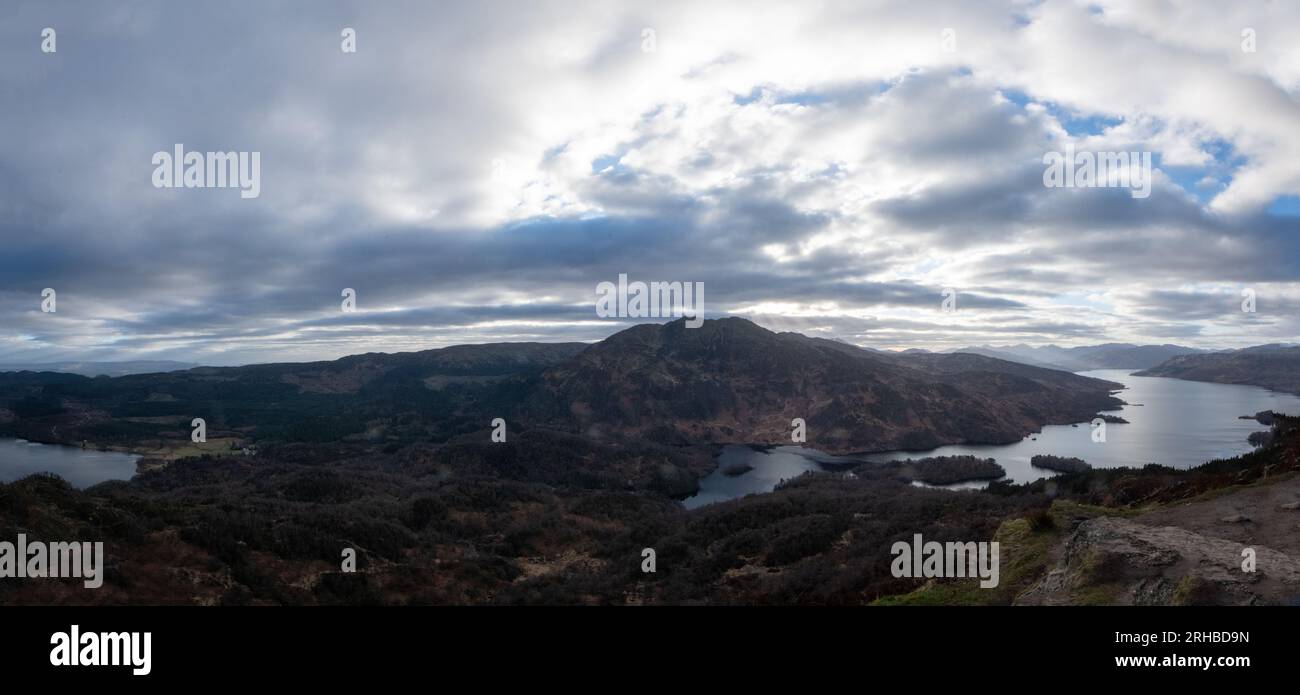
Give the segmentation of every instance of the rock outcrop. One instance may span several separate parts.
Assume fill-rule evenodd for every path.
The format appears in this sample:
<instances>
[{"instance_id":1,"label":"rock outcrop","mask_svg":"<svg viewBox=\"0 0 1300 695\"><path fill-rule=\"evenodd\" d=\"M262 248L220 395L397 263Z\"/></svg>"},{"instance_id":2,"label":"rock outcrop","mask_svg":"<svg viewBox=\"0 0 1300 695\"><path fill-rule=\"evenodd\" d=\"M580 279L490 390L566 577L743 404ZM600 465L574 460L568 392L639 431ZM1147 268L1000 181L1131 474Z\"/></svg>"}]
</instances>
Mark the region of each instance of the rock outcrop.
<instances>
[{"instance_id":1,"label":"rock outcrop","mask_svg":"<svg viewBox=\"0 0 1300 695\"><path fill-rule=\"evenodd\" d=\"M1081 522L1067 540L1058 563L1041 581L1017 598L1017 603L1032 605L1100 604L1121 605L1232 605L1291 604L1300 599L1300 559L1264 546L1251 546L1170 526L1154 526L1116 517L1098 517ZM1248 547L1254 551L1254 572L1243 569Z\"/></svg>"}]
</instances>

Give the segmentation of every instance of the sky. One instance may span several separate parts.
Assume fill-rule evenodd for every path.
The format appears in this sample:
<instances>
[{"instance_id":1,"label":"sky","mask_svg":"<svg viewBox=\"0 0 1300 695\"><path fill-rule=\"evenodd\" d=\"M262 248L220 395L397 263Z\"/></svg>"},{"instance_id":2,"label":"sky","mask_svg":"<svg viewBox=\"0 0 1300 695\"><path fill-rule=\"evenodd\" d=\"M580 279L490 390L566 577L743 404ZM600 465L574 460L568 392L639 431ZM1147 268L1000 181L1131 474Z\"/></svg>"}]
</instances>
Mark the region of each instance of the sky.
<instances>
[{"instance_id":1,"label":"sky","mask_svg":"<svg viewBox=\"0 0 1300 695\"><path fill-rule=\"evenodd\" d=\"M596 288L619 279L703 283L705 319L740 315L767 327L887 349L1016 344L1173 343L1219 349L1300 339L1300 4L1280 2L675 2L486 2L6 2L0 5L0 363L169 359L217 365L308 360L485 342L598 340L647 319L597 316ZM181 144L185 151L259 153L259 196L246 199L237 188L156 187L154 156ZM1149 152L1154 162L1146 198L1122 187L1046 187L1044 156L1068 147L1080 152ZM355 311L343 311L343 289L356 290ZM45 288L56 290L55 311L42 311ZM345 28L355 31L355 52L345 51Z\"/></svg>"}]
</instances>

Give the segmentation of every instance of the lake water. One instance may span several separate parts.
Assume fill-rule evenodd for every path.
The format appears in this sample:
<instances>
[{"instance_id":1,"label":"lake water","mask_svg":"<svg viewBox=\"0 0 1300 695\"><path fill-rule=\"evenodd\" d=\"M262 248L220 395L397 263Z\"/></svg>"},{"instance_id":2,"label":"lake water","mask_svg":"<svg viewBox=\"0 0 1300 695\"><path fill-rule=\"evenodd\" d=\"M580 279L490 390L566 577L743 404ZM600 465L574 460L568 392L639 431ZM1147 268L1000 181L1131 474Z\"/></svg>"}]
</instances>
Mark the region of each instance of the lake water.
<instances>
[{"instance_id":1,"label":"lake water","mask_svg":"<svg viewBox=\"0 0 1300 695\"><path fill-rule=\"evenodd\" d=\"M1249 433L1269 429L1255 421L1238 419L1265 410L1300 416L1300 397L1251 386L1215 384L1156 377L1133 377L1128 370L1093 370L1081 374L1124 384L1127 388L1116 395L1130 405L1109 413L1129 420L1129 424L1107 423L1105 442L1094 442L1090 424L1051 426L1016 443L1005 445L952 445L925 452L886 452L850 457L834 457L805 447L785 446L763 451L743 446L727 446L719 457L719 469L700 481L701 492L683 502L688 509L749 494L771 491L780 480L791 478L809 470L825 470L856 461L883 462L912 457L967 455L996 459L1007 471L1006 478L1014 482L1027 482L1057 474L1030 466L1032 455L1043 454L1081 458L1097 469L1157 463L1178 468L1189 468L1214 459L1236 456L1253 449L1247 440ZM723 470L738 465L751 465L754 469L738 476L727 476ZM949 487L978 488L987 483L973 482Z\"/></svg>"},{"instance_id":2,"label":"lake water","mask_svg":"<svg viewBox=\"0 0 1300 695\"><path fill-rule=\"evenodd\" d=\"M35 473L47 472L56 474L77 488L84 488L107 480L131 478L135 473L138 456L124 453L87 450L74 447L38 444L19 439L0 439L0 482L10 482Z\"/></svg>"}]
</instances>

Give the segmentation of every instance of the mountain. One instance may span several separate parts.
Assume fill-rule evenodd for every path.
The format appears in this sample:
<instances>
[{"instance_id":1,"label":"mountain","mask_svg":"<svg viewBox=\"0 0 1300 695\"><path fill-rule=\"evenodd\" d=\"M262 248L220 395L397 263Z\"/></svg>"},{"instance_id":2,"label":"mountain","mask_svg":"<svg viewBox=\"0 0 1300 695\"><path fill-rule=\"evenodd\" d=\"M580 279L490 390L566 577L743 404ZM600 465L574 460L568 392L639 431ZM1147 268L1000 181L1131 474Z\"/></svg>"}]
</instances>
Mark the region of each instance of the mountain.
<instances>
[{"instance_id":1,"label":"mountain","mask_svg":"<svg viewBox=\"0 0 1300 695\"><path fill-rule=\"evenodd\" d=\"M931 448L952 442L1002 443L1015 441L1046 424L1077 422L1120 403L1109 395L1119 384L968 354L908 354L873 352L840 342L766 330L742 318L708 320L700 328L687 328L683 321L633 327L590 347L570 361L548 369L525 405L524 418L550 427L601 436L607 433L633 434L662 441L778 444L791 442L791 420L802 417L807 424L807 445L829 452Z\"/></svg>"},{"instance_id":2,"label":"mountain","mask_svg":"<svg viewBox=\"0 0 1300 695\"><path fill-rule=\"evenodd\" d=\"M1026 346L1020 346L1005 348L1000 348L981 346L959 349L951 354L973 354L1048 369L1064 371L1072 371L1071 369L1060 364L1042 361L1033 357L1028 356L1025 351L1017 348L1033 349Z\"/></svg>"},{"instance_id":3,"label":"mountain","mask_svg":"<svg viewBox=\"0 0 1300 695\"><path fill-rule=\"evenodd\" d=\"M191 419L205 418L209 440L308 442L359 441L379 443L447 438L486 425L485 413L505 413L519 397L520 379L573 356L588 346L582 343L504 343L460 346L410 353L368 353L325 362L264 364L236 367L202 367L181 371L92 379L72 374L31 371L0 373L0 435L18 436L34 441L129 449L169 458L179 448L188 446Z\"/></svg>"},{"instance_id":4,"label":"mountain","mask_svg":"<svg viewBox=\"0 0 1300 695\"><path fill-rule=\"evenodd\" d=\"M1201 353L1198 349L1171 344L1153 345L1106 344L1094 346L1070 349L1070 353L1081 361L1086 369L1142 369L1157 365L1175 356Z\"/></svg>"},{"instance_id":5,"label":"mountain","mask_svg":"<svg viewBox=\"0 0 1300 695\"><path fill-rule=\"evenodd\" d=\"M1011 443L1047 424L1079 422L1120 404L1109 392L1122 387L1115 383L968 354L902 354L870 351L840 342L769 331L741 318L708 320L699 328L686 328L684 320L632 327L597 343L467 345L415 353L358 355L330 362L199 369L94 380L67 374L0 374L0 433L29 439L137 449L145 442L164 459L187 447L190 419L205 417L209 438L224 441L230 449L248 442L350 442L393 449L417 442L440 442L485 429L496 417L506 419L512 428L553 430L594 440L641 440L684 445L791 443L792 419L806 420L808 445L832 452L931 448L948 443Z\"/></svg>"},{"instance_id":6,"label":"mountain","mask_svg":"<svg viewBox=\"0 0 1300 695\"><path fill-rule=\"evenodd\" d=\"M91 377L102 376L114 377L132 374L157 373L189 369L198 366L192 363L161 360L149 361L93 362L59 362L28 364L10 363L12 364L0 363L0 372L16 371L55 372L75 374Z\"/></svg>"},{"instance_id":7,"label":"mountain","mask_svg":"<svg viewBox=\"0 0 1300 695\"><path fill-rule=\"evenodd\" d=\"M1263 345L1231 351L1179 356L1168 360L1157 366L1138 373L1141 376L1159 376L1198 381L1233 384L1248 384L1285 392L1300 394L1300 346Z\"/></svg>"},{"instance_id":8,"label":"mountain","mask_svg":"<svg viewBox=\"0 0 1300 695\"><path fill-rule=\"evenodd\" d=\"M1156 366L1175 356L1202 353L1198 349L1175 345L1138 345L1119 343L1108 343L1099 345L1064 348L1052 345L1038 347L1022 345L1000 347L979 346L957 350L1041 367L1071 371L1082 371L1098 369L1144 369Z\"/></svg>"},{"instance_id":9,"label":"mountain","mask_svg":"<svg viewBox=\"0 0 1300 695\"><path fill-rule=\"evenodd\" d=\"M732 437L787 441L786 412L771 413L785 396L806 410L810 445L872 447L833 430L841 417L887 439L900 431L917 438L1015 436L1001 419L1029 426L1103 408L1113 383L976 355L879 353L791 333L773 333L745 321L721 320L691 330L678 323L637 326L598 343L472 345L413 353L360 355L329 362L214 368L100 379L48 372L0 373L0 437L28 431L46 441L116 441L127 448L176 441L189 447L188 416L208 417L210 443L225 435L256 440L247 453L185 457L167 465L142 465L138 476L77 490L55 476L35 475L0 485L0 537L100 540L115 564L94 593L67 582L0 582L2 604L605 604L739 604L1288 603L1300 585L1300 542L1293 530L1300 491L1300 419L1277 415L1269 445L1185 471L1159 466L1081 470L1021 485L993 481L987 490L958 492L913 486L896 465L863 462L848 470L812 472L784 481L772 491L687 510L679 501L699 478L717 468L716 443ZM997 541L1012 563L994 589L980 589L974 577L939 580L893 576L890 549L919 532L938 542ZM1244 578L1224 551L1258 547L1259 574ZM647 580L640 570L645 547L657 549L662 581ZM500 415L511 424L508 442L491 443L486 420ZM355 548L364 572L338 572L339 548ZM687 414L673 412L694 397L702 401Z\"/></svg>"}]
</instances>

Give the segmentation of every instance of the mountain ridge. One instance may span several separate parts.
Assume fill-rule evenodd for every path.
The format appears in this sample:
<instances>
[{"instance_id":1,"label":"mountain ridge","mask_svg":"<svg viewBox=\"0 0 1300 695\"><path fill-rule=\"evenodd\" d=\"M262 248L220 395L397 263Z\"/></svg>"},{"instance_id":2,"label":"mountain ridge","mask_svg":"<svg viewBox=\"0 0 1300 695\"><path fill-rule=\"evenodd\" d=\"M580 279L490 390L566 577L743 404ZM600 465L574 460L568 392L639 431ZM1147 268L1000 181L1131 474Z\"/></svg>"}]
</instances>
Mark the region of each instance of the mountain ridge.
<instances>
[{"instance_id":1,"label":"mountain ridge","mask_svg":"<svg viewBox=\"0 0 1300 695\"><path fill-rule=\"evenodd\" d=\"M481 430L499 416L515 427L553 429L596 439L637 437L682 445L791 443L792 419L805 419L808 445L835 452L933 448L948 443L1007 443L1049 424L1077 423L1122 403L1110 395L1120 384L973 355L900 355L789 333L778 334L742 318L710 319L699 328L687 328L684 321L633 326L597 343L517 343L451 347L411 353L369 353L327 362L196 368L184 371L93 380L66 374L0 373L0 431L35 440L129 447L145 438L186 441L190 418L206 417L210 435L236 440L355 441L400 446L419 441L442 441Z\"/></svg>"},{"instance_id":2,"label":"mountain ridge","mask_svg":"<svg viewBox=\"0 0 1300 695\"><path fill-rule=\"evenodd\" d=\"M0 372L43 371L76 374L89 377L104 376L112 377L148 373L160 373L190 369L201 366L195 363L167 360L132 360L128 361L66 361L39 363L0 363Z\"/></svg>"},{"instance_id":3,"label":"mountain ridge","mask_svg":"<svg viewBox=\"0 0 1300 695\"><path fill-rule=\"evenodd\" d=\"M657 326L649 324L624 331L583 351L571 361L548 369L527 405L526 415L553 427L597 434L613 429L680 441L702 439L715 443L790 443L791 420L803 417L808 429L808 445L832 453L902 449L923 450L949 443L1007 443L1049 424L1078 422L1121 403L1108 392L1122 387L1118 384L971 355L911 355L877 352L842 343L790 333L774 333L742 318L715 319L698 328L686 328L681 320Z\"/></svg>"},{"instance_id":4,"label":"mountain ridge","mask_svg":"<svg viewBox=\"0 0 1300 695\"><path fill-rule=\"evenodd\" d=\"M968 352L1042 367L1071 371L1083 371L1099 369L1144 369L1156 366L1172 357L1184 354L1199 354L1206 351L1195 348L1170 344L1155 344L1105 343L1096 345L1067 348L1051 345L1036 347L1022 344L1002 347L992 346L974 346L960 349L953 352Z\"/></svg>"},{"instance_id":5,"label":"mountain ridge","mask_svg":"<svg viewBox=\"0 0 1300 695\"><path fill-rule=\"evenodd\" d=\"M1138 376L1157 376L1218 383L1251 385L1300 395L1300 347L1273 344L1257 346L1236 350L1174 357L1154 367L1138 372Z\"/></svg>"}]
</instances>

